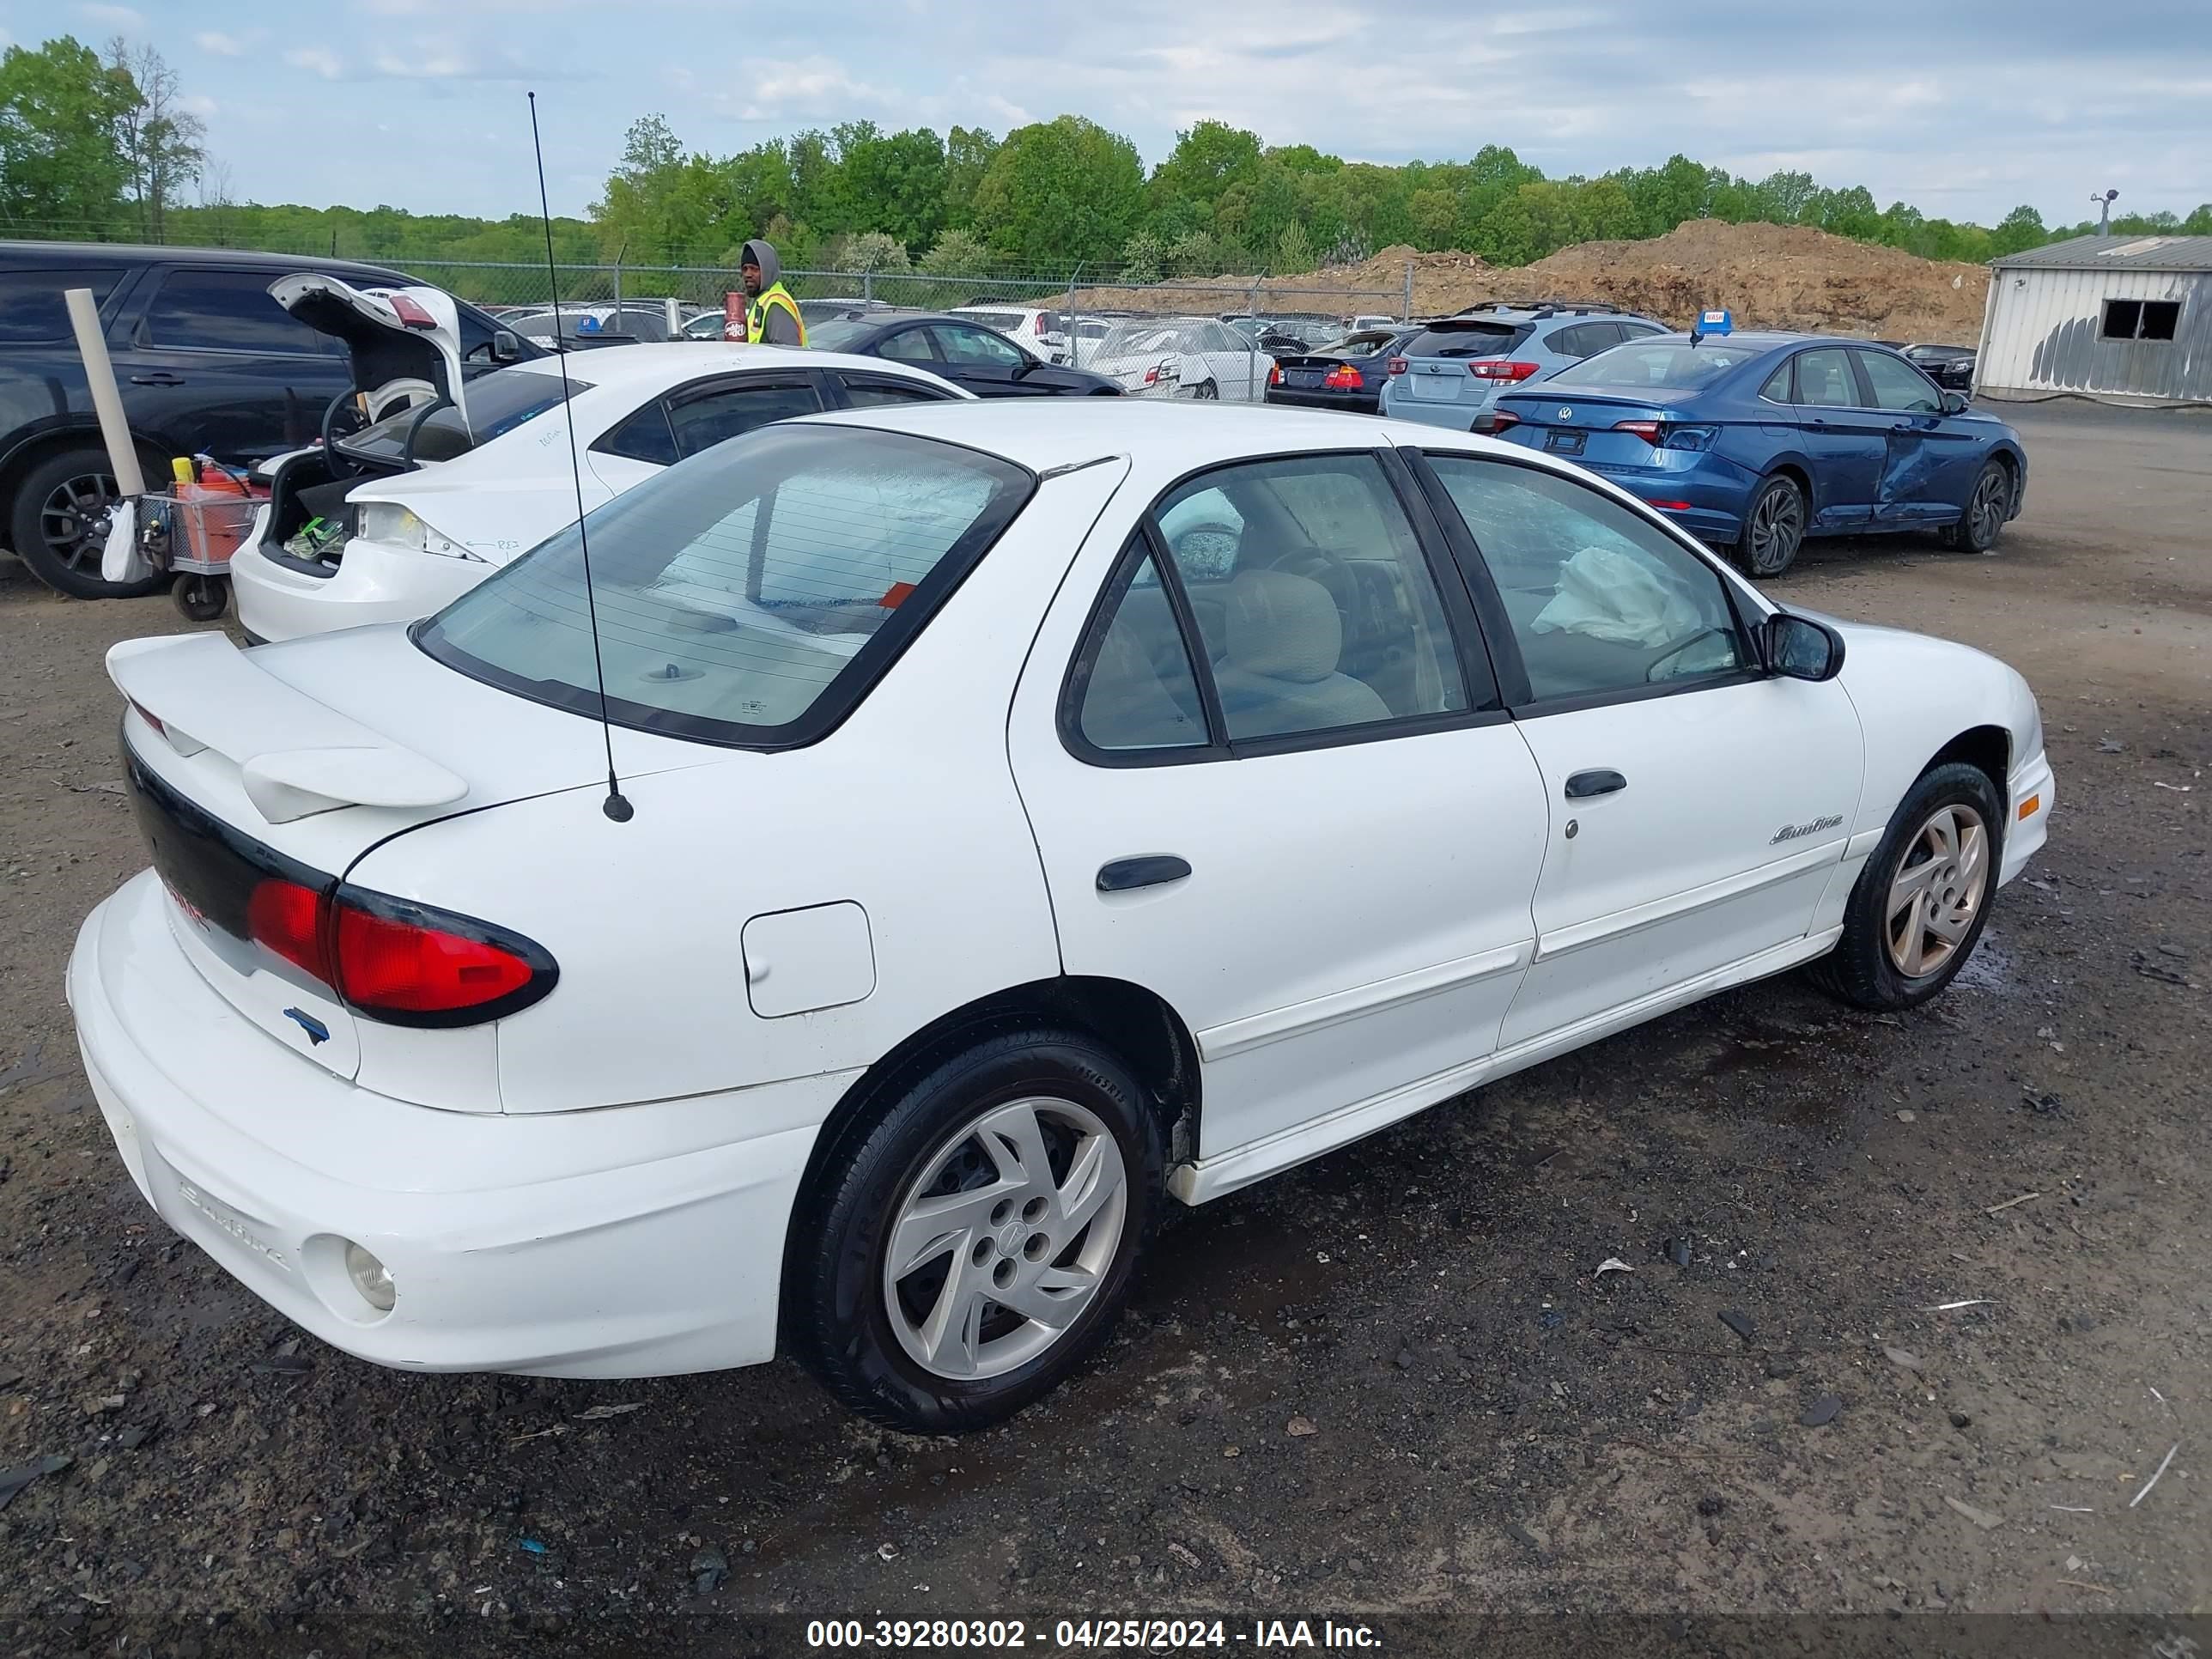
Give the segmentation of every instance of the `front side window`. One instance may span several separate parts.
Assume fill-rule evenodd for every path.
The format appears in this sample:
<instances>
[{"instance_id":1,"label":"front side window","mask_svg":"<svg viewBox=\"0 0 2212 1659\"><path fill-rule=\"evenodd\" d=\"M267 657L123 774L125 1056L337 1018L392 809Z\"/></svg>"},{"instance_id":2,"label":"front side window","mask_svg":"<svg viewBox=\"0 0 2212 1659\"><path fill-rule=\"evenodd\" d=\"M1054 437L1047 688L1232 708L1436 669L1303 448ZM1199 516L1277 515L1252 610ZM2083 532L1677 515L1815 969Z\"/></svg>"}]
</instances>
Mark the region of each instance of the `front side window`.
<instances>
[{"instance_id":1,"label":"front side window","mask_svg":"<svg viewBox=\"0 0 2212 1659\"><path fill-rule=\"evenodd\" d=\"M980 329L940 325L933 330L945 360L959 365L1007 368L1017 368L1027 360L1024 353L1006 341Z\"/></svg>"},{"instance_id":2,"label":"front side window","mask_svg":"<svg viewBox=\"0 0 2212 1659\"><path fill-rule=\"evenodd\" d=\"M302 356L328 356L344 350L343 343L292 317L268 292L276 273L232 269L178 269L167 273L142 325L152 346Z\"/></svg>"},{"instance_id":3,"label":"front side window","mask_svg":"<svg viewBox=\"0 0 2212 1659\"><path fill-rule=\"evenodd\" d=\"M847 374L840 377L847 404L854 408L904 404L922 402L951 400L951 393L916 380L896 380L883 376Z\"/></svg>"},{"instance_id":4,"label":"front side window","mask_svg":"<svg viewBox=\"0 0 2212 1659\"><path fill-rule=\"evenodd\" d=\"M1323 455L1239 464L1206 473L1164 496L1154 514L1203 643L1230 742L1338 730L1464 710L1471 705L1438 591L1413 528L1379 464L1370 455Z\"/></svg>"},{"instance_id":5,"label":"front side window","mask_svg":"<svg viewBox=\"0 0 2212 1659\"><path fill-rule=\"evenodd\" d=\"M517 695L596 718L601 709L586 597L596 604L609 718L617 724L714 743L775 748L814 740L845 716L1018 513L1035 487L1031 474L995 457L932 440L848 427L798 425L766 430L690 457L619 496L590 517L590 595L576 526L562 532L416 629L416 643L437 661Z\"/></svg>"},{"instance_id":6,"label":"front side window","mask_svg":"<svg viewBox=\"0 0 2212 1659\"><path fill-rule=\"evenodd\" d=\"M1547 471L1462 456L1431 455L1431 464L1463 520L1498 588L1536 702L1647 690L1656 684L1736 672L1753 661L1718 574L1631 509L1577 482Z\"/></svg>"},{"instance_id":7,"label":"front side window","mask_svg":"<svg viewBox=\"0 0 2212 1659\"><path fill-rule=\"evenodd\" d=\"M811 383L726 386L671 404L669 413L678 453L686 457L772 422L820 411L821 403Z\"/></svg>"},{"instance_id":8,"label":"front side window","mask_svg":"<svg viewBox=\"0 0 2212 1659\"><path fill-rule=\"evenodd\" d=\"M1942 410L1941 395L1923 374L1902 362L1882 352L1860 352L1856 354L1868 377L1877 408L1900 412L1936 413Z\"/></svg>"},{"instance_id":9,"label":"front side window","mask_svg":"<svg viewBox=\"0 0 2212 1659\"><path fill-rule=\"evenodd\" d=\"M1796 357L1796 403L1801 406L1850 408L1859 405L1860 395L1847 351L1837 347L1803 351Z\"/></svg>"}]
</instances>

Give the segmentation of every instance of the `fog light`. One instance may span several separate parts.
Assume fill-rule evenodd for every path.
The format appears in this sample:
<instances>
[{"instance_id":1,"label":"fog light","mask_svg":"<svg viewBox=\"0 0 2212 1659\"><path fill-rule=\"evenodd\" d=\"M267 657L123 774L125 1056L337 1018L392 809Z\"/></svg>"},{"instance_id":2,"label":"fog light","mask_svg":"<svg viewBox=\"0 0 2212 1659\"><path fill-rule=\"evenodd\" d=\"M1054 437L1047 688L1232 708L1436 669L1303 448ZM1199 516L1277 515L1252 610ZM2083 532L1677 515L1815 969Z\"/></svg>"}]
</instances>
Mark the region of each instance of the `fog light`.
<instances>
[{"instance_id":1,"label":"fog light","mask_svg":"<svg viewBox=\"0 0 2212 1659\"><path fill-rule=\"evenodd\" d=\"M381 1312L390 1312L396 1304L396 1290L392 1275L381 1261L359 1244L349 1241L343 1253L344 1264L352 1285L365 1301Z\"/></svg>"}]
</instances>

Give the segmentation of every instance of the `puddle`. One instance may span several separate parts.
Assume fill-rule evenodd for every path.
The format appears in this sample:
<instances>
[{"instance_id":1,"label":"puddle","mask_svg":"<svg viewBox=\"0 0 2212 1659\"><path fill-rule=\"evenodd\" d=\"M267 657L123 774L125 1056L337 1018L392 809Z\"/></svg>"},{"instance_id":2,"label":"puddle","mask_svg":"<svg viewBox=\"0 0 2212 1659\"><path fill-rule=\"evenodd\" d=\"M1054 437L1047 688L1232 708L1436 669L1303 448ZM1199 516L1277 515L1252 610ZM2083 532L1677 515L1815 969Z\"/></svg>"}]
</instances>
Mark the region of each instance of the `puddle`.
<instances>
[{"instance_id":1,"label":"puddle","mask_svg":"<svg viewBox=\"0 0 2212 1659\"><path fill-rule=\"evenodd\" d=\"M1996 928L1986 927L1974 951L1954 978L1949 989L1979 992L2001 996L2014 994L2018 990L2017 963L2013 951L2000 940Z\"/></svg>"}]
</instances>

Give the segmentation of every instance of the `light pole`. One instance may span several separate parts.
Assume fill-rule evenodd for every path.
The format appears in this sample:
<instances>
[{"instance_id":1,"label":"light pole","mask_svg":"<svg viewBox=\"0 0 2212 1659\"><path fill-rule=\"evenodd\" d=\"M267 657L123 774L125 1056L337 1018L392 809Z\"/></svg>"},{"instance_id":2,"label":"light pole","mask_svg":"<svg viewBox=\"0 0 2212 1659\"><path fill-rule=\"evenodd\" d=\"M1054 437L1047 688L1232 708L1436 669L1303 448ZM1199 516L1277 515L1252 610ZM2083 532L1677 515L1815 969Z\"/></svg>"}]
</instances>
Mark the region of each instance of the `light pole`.
<instances>
[{"instance_id":1,"label":"light pole","mask_svg":"<svg viewBox=\"0 0 2212 1659\"><path fill-rule=\"evenodd\" d=\"M2089 200L2100 207L2099 236L2108 235L2112 202L2119 195L2117 189L2109 188L2101 193L2093 193Z\"/></svg>"}]
</instances>

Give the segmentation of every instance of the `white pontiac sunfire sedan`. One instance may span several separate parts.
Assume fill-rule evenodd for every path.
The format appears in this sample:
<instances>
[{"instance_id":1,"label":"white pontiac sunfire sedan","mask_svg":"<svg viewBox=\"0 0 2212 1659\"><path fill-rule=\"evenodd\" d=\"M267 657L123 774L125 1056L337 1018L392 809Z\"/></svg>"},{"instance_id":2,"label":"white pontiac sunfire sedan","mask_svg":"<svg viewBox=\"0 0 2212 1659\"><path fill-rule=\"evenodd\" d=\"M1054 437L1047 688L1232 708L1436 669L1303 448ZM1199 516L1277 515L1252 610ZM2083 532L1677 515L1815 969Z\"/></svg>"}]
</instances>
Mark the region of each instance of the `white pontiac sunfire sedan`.
<instances>
[{"instance_id":1,"label":"white pontiac sunfire sedan","mask_svg":"<svg viewBox=\"0 0 2212 1659\"><path fill-rule=\"evenodd\" d=\"M1899 1009L1941 992L1972 952L1997 890L2043 842L2054 793L2036 703L2019 674L1970 648L1783 611L1646 507L1581 471L1480 438L1326 414L1097 403L1050 411L973 404L844 411L763 428L684 460L592 515L586 552L573 527L428 619L242 651L207 633L118 645L129 787L154 862L87 919L68 975L86 1068L126 1167L157 1211L257 1293L326 1341L389 1366L607 1377L735 1367L793 1351L854 1410L909 1430L961 1430L998 1420L1050 1389L1103 1341L1167 1199L1209 1200L1458 1094L1723 988L1805 963L1854 1005Z\"/></svg>"}]
</instances>

